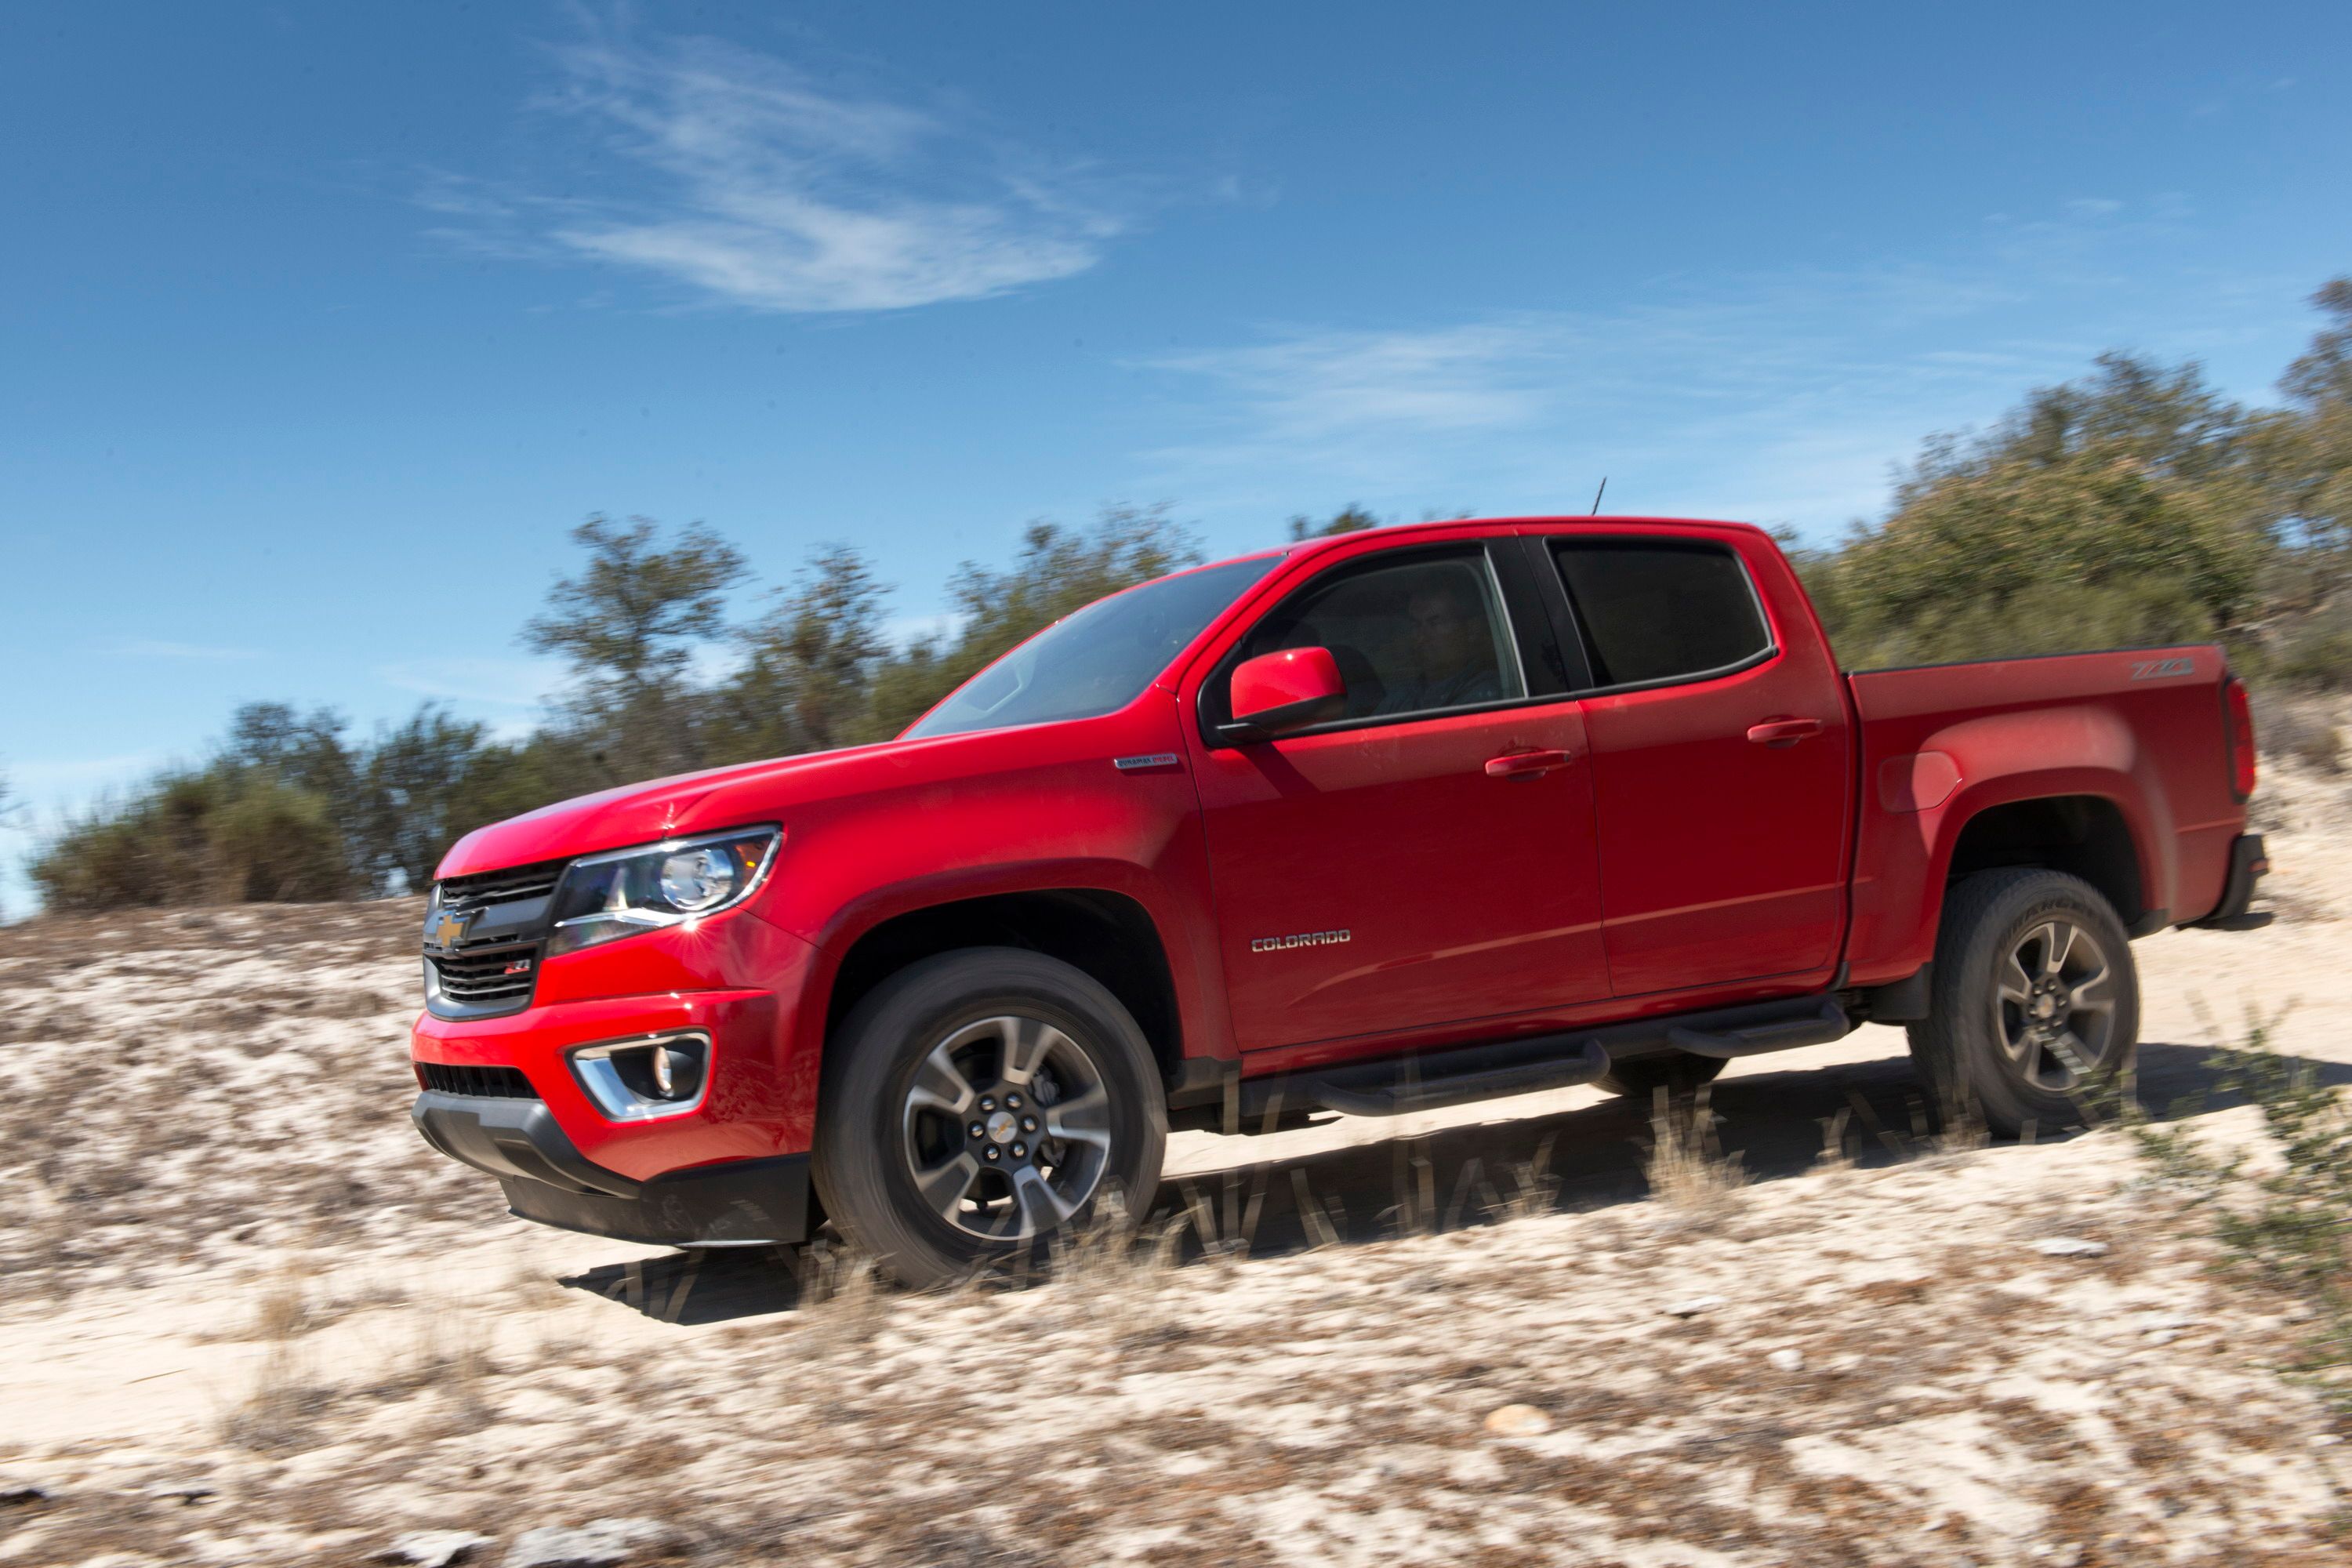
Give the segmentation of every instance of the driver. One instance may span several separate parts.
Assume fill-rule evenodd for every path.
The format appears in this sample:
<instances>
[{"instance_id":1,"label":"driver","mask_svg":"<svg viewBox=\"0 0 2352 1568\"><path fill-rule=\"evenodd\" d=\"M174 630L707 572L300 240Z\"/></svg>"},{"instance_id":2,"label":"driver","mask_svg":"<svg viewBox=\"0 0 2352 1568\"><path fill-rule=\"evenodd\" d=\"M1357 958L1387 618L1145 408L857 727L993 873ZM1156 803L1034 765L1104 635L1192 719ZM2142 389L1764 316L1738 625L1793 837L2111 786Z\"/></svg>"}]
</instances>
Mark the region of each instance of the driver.
<instances>
[{"instance_id":1,"label":"driver","mask_svg":"<svg viewBox=\"0 0 2352 1568\"><path fill-rule=\"evenodd\" d=\"M1418 680L1402 682L1388 694L1378 711L1391 714L1455 707L1498 700L1503 695L1494 658L1492 638L1483 602L1451 573L1413 591L1407 603L1412 646L1419 675Z\"/></svg>"}]
</instances>

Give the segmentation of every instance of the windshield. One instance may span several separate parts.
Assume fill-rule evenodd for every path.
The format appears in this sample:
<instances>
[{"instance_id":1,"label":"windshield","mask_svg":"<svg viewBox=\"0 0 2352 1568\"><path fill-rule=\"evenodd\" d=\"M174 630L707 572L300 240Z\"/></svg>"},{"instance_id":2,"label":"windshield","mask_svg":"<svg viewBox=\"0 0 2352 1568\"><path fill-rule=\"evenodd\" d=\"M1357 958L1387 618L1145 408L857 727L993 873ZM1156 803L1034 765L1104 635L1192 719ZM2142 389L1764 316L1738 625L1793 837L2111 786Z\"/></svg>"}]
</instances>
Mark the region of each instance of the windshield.
<instances>
[{"instance_id":1,"label":"windshield","mask_svg":"<svg viewBox=\"0 0 2352 1568\"><path fill-rule=\"evenodd\" d=\"M928 738L1027 724L1099 716L1129 703L1213 618L1275 565L1278 556L1238 561L1162 578L1097 601L1059 621L982 670L906 733L906 738Z\"/></svg>"}]
</instances>

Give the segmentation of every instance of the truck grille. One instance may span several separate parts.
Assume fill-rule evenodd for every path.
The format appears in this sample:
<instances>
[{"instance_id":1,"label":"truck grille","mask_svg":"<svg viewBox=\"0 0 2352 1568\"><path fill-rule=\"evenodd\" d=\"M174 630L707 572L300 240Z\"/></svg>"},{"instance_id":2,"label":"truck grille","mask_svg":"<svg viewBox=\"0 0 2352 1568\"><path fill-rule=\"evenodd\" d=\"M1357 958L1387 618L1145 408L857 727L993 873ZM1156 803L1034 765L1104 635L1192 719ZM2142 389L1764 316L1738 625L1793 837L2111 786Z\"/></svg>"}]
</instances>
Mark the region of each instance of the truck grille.
<instances>
[{"instance_id":1,"label":"truck grille","mask_svg":"<svg viewBox=\"0 0 2352 1568\"><path fill-rule=\"evenodd\" d=\"M425 1089L468 1097L536 1100L540 1098L525 1075L516 1068L506 1067L461 1066L421 1061L416 1066Z\"/></svg>"},{"instance_id":2,"label":"truck grille","mask_svg":"<svg viewBox=\"0 0 2352 1568\"><path fill-rule=\"evenodd\" d=\"M548 896L553 891L566 863L559 860L441 879L438 884L444 910L464 910Z\"/></svg>"},{"instance_id":3,"label":"truck grille","mask_svg":"<svg viewBox=\"0 0 2352 1568\"><path fill-rule=\"evenodd\" d=\"M423 953L427 966L427 1007L438 1016L459 1018L485 1017L513 1012L530 1005L552 914L553 896L568 862L556 860L443 879L438 884L424 926Z\"/></svg>"},{"instance_id":4,"label":"truck grille","mask_svg":"<svg viewBox=\"0 0 2352 1568\"><path fill-rule=\"evenodd\" d=\"M476 1005L524 1001L533 989L541 948L539 942L491 943L426 954L436 972L441 994L453 1001Z\"/></svg>"}]
</instances>

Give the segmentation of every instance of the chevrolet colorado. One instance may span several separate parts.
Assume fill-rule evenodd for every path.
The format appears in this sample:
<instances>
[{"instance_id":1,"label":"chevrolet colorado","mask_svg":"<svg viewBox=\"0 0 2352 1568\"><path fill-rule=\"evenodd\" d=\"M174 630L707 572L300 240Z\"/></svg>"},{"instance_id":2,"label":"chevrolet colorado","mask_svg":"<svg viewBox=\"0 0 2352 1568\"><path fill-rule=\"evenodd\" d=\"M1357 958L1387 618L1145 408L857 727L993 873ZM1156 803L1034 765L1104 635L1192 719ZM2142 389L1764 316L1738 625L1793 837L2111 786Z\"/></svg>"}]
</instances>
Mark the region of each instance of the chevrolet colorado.
<instances>
[{"instance_id":1,"label":"chevrolet colorado","mask_svg":"<svg viewBox=\"0 0 2352 1568\"><path fill-rule=\"evenodd\" d=\"M1454 521L1328 538L1177 574L1109 596L1034 636L889 742L669 778L572 800L468 834L441 864L424 927L425 1011L413 1030L416 1126L436 1149L497 1176L516 1215L599 1235L694 1247L790 1244L828 1220L913 1285L951 1279L1078 1221L1112 1185L1150 1197L1171 1127L1256 1131L1330 1111L1371 1116L1584 1082L1634 1095L1700 1084L1735 1057L1832 1040L1864 1020L1907 1024L1915 1064L1941 1103L1971 1105L1997 1131L2064 1122L2129 1059L2138 1019L2132 940L2178 923L2245 928L2263 848L2244 828L2256 763L2244 691L2210 645L1841 674L1797 577L1766 533L1743 524L1630 518Z\"/></svg>"}]
</instances>

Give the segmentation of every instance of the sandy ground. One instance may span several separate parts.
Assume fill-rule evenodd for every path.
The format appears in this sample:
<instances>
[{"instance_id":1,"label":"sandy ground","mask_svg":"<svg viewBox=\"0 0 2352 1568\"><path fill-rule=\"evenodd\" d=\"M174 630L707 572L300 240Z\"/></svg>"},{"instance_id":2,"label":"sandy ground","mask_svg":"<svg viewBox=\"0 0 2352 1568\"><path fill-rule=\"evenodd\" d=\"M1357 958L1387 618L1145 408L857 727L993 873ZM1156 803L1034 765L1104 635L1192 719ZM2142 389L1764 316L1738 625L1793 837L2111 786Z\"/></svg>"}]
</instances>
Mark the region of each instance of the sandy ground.
<instances>
[{"instance_id":1,"label":"sandy ground","mask_svg":"<svg viewBox=\"0 0 2352 1568\"><path fill-rule=\"evenodd\" d=\"M813 1259L663 1252L539 1229L504 1216L492 1184L426 1151L407 1125L404 1030L416 986L409 905L42 921L0 931L0 1044L9 1054L0 1173L15 1201L0 1231L0 1563L363 1563L409 1529L478 1531L493 1563L531 1526L641 1515L677 1532L638 1559L723 1563L2336 1563L2352 1558L2352 1466L2315 1402L2279 1373L2299 1331L2292 1304L2210 1277L2210 1247L2115 1134L1974 1150L1923 1140L1899 1033L1871 1027L1835 1046L1736 1064L1712 1099L1745 1185L1664 1202L1643 1180L1644 1115L1587 1089L1245 1140L1180 1135L1155 1212L1194 1215L1176 1259L1098 1255L1049 1285L909 1299ZM2273 1047L2352 1068L2352 783L2295 775L2263 797L2279 923L2256 934L2169 932L2137 946L2147 997L2140 1093L2154 1110L2204 1094L2203 1136L2251 1139L2252 1114L2212 1096L2206 1045L2281 1008ZM2045 1255L2053 1237L2101 1243L2095 1256Z\"/></svg>"}]
</instances>

